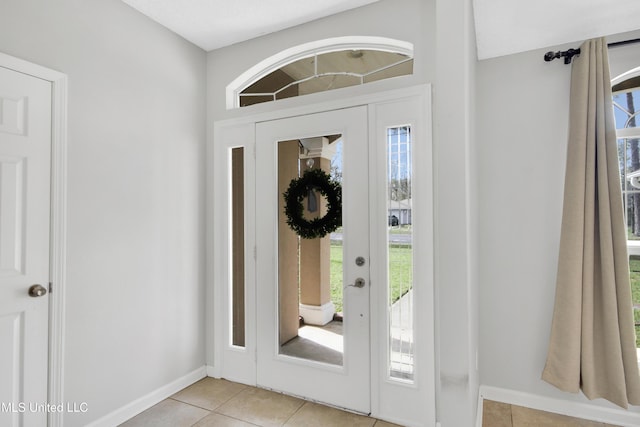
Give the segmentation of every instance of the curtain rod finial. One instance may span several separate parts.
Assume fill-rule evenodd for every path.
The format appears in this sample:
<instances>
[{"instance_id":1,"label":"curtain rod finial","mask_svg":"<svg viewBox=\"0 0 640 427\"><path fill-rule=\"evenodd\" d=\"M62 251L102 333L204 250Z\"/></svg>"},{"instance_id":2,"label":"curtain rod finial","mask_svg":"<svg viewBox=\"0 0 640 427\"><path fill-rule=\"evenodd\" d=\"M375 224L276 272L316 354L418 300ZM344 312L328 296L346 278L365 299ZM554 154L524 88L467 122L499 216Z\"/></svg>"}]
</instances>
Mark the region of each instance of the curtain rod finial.
<instances>
[{"instance_id":1,"label":"curtain rod finial","mask_svg":"<svg viewBox=\"0 0 640 427\"><path fill-rule=\"evenodd\" d=\"M549 62L557 58L564 57L564 64L570 64L572 60L573 56L580 54L580 48L576 49L569 49L566 51L559 51L555 52L551 51L547 52L544 56L544 61Z\"/></svg>"}]
</instances>

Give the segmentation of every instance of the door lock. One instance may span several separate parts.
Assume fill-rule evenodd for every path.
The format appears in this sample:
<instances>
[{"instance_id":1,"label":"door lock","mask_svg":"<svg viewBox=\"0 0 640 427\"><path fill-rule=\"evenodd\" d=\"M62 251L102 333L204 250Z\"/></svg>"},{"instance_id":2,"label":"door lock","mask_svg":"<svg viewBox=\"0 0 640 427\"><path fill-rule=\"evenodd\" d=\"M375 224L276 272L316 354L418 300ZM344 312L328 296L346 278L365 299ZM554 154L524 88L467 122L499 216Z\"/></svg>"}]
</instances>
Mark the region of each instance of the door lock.
<instances>
[{"instance_id":1,"label":"door lock","mask_svg":"<svg viewBox=\"0 0 640 427\"><path fill-rule=\"evenodd\" d=\"M354 283L354 284L348 286L352 286L358 288L363 288L366 284L366 282L364 278L357 278Z\"/></svg>"}]
</instances>

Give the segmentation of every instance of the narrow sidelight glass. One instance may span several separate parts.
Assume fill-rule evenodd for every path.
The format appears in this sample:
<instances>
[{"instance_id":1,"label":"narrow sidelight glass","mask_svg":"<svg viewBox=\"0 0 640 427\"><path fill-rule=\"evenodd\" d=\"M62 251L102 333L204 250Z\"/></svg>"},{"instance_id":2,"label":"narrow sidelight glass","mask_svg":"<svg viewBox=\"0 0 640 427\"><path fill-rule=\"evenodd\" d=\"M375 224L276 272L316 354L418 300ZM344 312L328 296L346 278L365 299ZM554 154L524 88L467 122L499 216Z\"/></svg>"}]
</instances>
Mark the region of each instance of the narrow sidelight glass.
<instances>
[{"instance_id":1,"label":"narrow sidelight glass","mask_svg":"<svg viewBox=\"0 0 640 427\"><path fill-rule=\"evenodd\" d=\"M411 129L409 125L387 128L387 164L388 258L388 322L389 328L388 343L388 373L391 379L414 382L414 331L413 266L412 169L412 146Z\"/></svg>"},{"instance_id":2,"label":"narrow sidelight glass","mask_svg":"<svg viewBox=\"0 0 640 427\"><path fill-rule=\"evenodd\" d=\"M231 205L230 229L231 235L231 290L230 294L231 314L232 318L230 323L232 327L231 336L231 344L234 346L245 347L245 296L244 227L244 147L231 148L231 187L230 191Z\"/></svg>"}]
</instances>

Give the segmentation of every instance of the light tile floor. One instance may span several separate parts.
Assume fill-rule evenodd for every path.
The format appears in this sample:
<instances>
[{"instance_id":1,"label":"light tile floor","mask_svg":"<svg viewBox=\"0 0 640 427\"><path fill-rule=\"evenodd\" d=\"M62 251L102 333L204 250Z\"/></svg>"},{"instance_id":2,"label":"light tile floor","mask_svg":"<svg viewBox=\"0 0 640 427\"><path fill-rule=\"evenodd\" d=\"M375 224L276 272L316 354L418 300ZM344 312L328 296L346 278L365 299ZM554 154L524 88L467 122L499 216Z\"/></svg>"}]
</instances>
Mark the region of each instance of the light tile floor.
<instances>
[{"instance_id":1,"label":"light tile floor","mask_svg":"<svg viewBox=\"0 0 640 427\"><path fill-rule=\"evenodd\" d=\"M282 394L227 381L222 379L204 378L122 424L123 427L208 427L212 426L229 427L274 427L278 426L295 427L341 427L345 426L360 427L392 427L397 425L372 418L343 411Z\"/></svg>"},{"instance_id":2,"label":"light tile floor","mask_svg":"<svg viewBox=\"0 0 640 427\"><path fill-rule=\"evenodd\" d=\"M619 427L613 425L552 413L494 401L484 400L483 405L483 419L482 423L483 427Z\"/></svg>"}]
</instances>

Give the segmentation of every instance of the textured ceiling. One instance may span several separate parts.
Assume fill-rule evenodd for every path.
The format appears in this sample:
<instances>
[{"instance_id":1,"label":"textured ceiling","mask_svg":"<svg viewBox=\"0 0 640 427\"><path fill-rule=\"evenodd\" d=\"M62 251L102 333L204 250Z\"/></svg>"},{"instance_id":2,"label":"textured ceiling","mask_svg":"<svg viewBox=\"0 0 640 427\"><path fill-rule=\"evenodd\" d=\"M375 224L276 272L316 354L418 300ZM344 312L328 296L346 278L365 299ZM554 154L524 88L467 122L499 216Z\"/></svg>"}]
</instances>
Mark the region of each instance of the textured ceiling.
<instances>
[{"instance_id":1,"label":"textured ceiling","mask_svg":"<svg viewBox=\"0 0 640 427\"><path fill-rule=\"evenodd\" d=\"M287 28L378 1L378 0L213 0L122 0L127 4L205 50L209 51Z\"/></svg>"}]
</instances>

